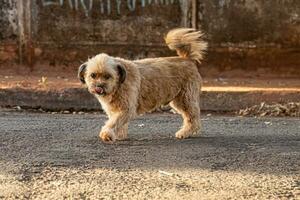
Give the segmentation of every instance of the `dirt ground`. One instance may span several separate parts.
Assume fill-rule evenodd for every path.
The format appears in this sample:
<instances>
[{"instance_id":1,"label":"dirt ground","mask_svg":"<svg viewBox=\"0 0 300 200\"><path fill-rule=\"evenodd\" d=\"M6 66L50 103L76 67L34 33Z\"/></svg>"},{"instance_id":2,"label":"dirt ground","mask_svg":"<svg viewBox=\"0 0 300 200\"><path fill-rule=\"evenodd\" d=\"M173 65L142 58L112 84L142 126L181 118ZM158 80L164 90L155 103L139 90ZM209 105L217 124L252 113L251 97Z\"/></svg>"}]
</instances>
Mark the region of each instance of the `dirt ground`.
<instances>
[{"instance_id":1,"label":"dirt ground","mask_svg":"<svg viewBox=\"0 0 300 200\"><path fill-rule=\"evenodd\" d=\"M98 139L98 133L106 118L103 114L84 114L80 115L64 114L46 114L0 110L0 198L7 199L158 199L300 199L300 118L247 118L209 115L202 118L203 128L201 137L179 141L174 138L174 134L181 124L181 120L178 115L170 114L150 114L133 121L130 126L130 139L111 145L101 143Z\"/></svg>"},{"instance_id":2,"label":"dirt ground","mask_svg":"<svg viewBox=\"0 0 300 200\"><path fill-rule=\"evenodd\" d=\"M300 91L300 79L298 75L294 76L289 74L272 73L268 70L264 71L263 70L253 71L244 71L240 69L234 69L230 71L216 71L216 69L202 69L204 91L222 91L226 88L231 91L258 90L262 89L267 90L279 90ZM77 67L51 66L41 65L35 66L32 72L31 72L29 67L23 66L12 65L8 67L0 66L0 89L18 87L16 88L21 88L37 90L47 90L54 89L58 90L66 88L71 88L82 87L77 77Z\"/></svg>"}]
</instances>

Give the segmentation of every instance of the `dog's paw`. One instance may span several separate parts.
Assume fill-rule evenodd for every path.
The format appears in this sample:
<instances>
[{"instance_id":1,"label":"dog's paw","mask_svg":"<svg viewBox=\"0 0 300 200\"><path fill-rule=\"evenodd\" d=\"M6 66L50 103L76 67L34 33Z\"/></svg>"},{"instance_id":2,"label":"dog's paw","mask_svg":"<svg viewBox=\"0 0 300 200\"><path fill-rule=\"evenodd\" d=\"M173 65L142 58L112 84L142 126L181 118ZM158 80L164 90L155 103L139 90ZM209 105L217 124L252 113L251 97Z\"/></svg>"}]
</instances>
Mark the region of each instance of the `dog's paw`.
<instances>
[{"instance_id":1,"label":"dog's paw","mask_svg":"<svg viewBox=\"0 0 300 200\"><path fill-rule=\"evenodd\" d=\"M102 130L99 135L100 139L104 142L106 142L110 143L115 142L116 138L116 137L113 131L109 129L104 129L106 130Z\"/></svg>"},{"instance_id":2,"label":"dog's paw","mask_svg":"<svg viewBox=\"0 0 300 200\"><path fill-rule=\"evenodd\" d=\"M200 137L201 135L201 131L194 131L191 136L192 137Z\"/></svg>"},{"instance_id":3,"label":"dog's paw","mask_svg":"<svg viewBox=\"0 0 300 200\"><path fill-rule=\"evenodd\" d=\"M188 132L178 131L175 136L176 136L177 139L183 139L191 137L191 134L187 133Z\"/></svg>"}]
</instances>

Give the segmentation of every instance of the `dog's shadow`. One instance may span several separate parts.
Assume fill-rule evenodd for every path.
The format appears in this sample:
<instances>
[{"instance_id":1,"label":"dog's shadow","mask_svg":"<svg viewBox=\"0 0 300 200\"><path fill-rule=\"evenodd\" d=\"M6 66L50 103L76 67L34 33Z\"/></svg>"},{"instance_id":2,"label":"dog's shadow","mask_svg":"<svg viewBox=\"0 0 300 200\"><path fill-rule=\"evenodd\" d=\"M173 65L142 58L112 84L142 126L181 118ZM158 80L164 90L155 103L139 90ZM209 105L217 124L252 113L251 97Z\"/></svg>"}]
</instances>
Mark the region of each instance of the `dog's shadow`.
<instances>
[{"instance_id":1,"label":"dog's shadow","mask_svg":"<svg viewBox=\"0 0 300 200\"><path fill-rule=\"evenodd\" d=\"M167 145L173 144L177 144L179 143L184 144L199 143L207 141L207 142L214 138L215 137L207 137L195 136L183 139L178 139L174 136L163 137L159 136L161 137L149 137L133 138L128 138L124 140L117 141L113 143L109 143L103 142L104 145L111 145L130 146L149 146L164 145L169 144Z\"/></svg>"},{"instance_id":2,"label":"dog's shadow","mask_svg":"<svg viewBox=\"0 0 300 200\"><path fill-rule=\"evenodd\" d=\"M106 142L102 141L98 136L94 136L90 137L84 141L90 144L101 144L111 146L109 145L124 146L132 146L147 145L151 145L172 144L172 143L176 144L181 143L185 144L196 143L207 141L211 141L209 140L214 138L214 137L201 134L194 135L184 139L180 139L176 138L174 133L165 134L159 133L153 133L149 134L131 134L128 138L121 140L117 140L113 142L112 141Z\"/></svg>"},{"instance_id":3,"label":"dog's shadow","mask_svg":"<svg viewBox=\"0 0 300 200\"><path fill-rule=\"evenodd\" d=\"M291 140L287 149L286 142L279 137L274 136L271 141L269 137L261 136L225 136L212 136L200 135L202 136L193 137L181 140L175 138L175 136L171 137L164 136L132 137L123 141L118 141L112 144L103 143L95 138L86 142L91 144L92 148L97 149L94 155L100 155L101 159L96 162L96 167L103 167L112 166L118 168L162 168L179 165L178 167L198 169L221 170L244 170L262 173L287 173L295 171L295 166L297 166L297 154L293 153L297 150L297 144Z\"/></svg>"}]
</instances>

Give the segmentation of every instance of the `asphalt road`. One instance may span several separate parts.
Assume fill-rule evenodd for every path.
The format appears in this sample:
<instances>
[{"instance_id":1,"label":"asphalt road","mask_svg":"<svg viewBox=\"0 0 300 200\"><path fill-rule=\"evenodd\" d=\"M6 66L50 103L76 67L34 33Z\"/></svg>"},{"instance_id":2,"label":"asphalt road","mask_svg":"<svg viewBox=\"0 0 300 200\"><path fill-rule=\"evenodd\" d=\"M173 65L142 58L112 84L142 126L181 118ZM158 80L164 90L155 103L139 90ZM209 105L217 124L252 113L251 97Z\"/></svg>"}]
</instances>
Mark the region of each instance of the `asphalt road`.
<instances>
[{"instance_id":1,"label":"asphalt road","mask_svg":"<svg viewBox=\"0 0 300 200\"><path fill-rule=\"evenodd\" d=\"M9 112L2 110L0 114L0 198L41 199L172 199L300 199L300 118L246 118L223 116L208 116L202 118L203 128L201 137L182 140L176 140L174 134L181 124L181 120L178 115L170 114L150 114L133 121L130 126L129 133L130 139L111 145L101 143L98 139L98 133L105 120L105 116L92 114L78 115Z\"/></svg>"}]
</instances>

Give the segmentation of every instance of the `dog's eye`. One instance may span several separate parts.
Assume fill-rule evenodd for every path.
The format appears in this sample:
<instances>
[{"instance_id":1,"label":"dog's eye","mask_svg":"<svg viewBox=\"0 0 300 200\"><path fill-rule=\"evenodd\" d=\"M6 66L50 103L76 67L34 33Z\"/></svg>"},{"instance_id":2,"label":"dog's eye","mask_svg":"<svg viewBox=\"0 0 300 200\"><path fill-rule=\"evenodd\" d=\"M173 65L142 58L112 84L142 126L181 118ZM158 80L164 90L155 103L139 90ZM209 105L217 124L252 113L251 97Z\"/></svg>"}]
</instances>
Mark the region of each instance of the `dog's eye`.
<instances>
[{"instance_id":1,"label":"dog's eye","mask_svg":"<svg viewBox=\"0 0 300 200\"><path fill-rule=\"evenodd\" d=\"M111 75L110 74L106 74L102 77L106 80L107 80L111 78Z\"/></svg>"},{"instance_id":2,"label":"dog's eye","mask_svg":"<svg viewBox=\"0 0 300 200\"><path fill-rule=\"evenodd\" d=\"M91 75L91 78L95 79L97 76L97 74L95 73L91 73L90 77Z\"/></svg>"}]
</instances>

